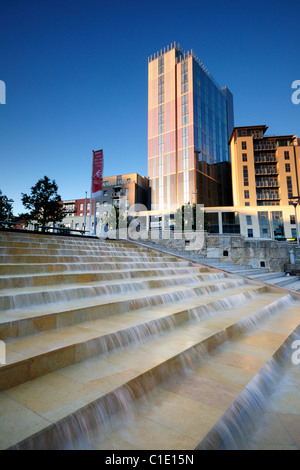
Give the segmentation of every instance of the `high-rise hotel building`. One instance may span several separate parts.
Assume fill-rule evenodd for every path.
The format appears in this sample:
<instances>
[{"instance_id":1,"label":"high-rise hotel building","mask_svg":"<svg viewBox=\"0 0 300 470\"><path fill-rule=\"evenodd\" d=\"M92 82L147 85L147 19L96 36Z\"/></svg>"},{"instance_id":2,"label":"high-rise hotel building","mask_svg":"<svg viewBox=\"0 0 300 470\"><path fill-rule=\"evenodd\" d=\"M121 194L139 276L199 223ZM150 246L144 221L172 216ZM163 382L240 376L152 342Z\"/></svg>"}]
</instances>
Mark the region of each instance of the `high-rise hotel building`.
<instances>
[{"instance_id":1,"label":"high-rise hotel building","mask_svg":"<svg viewBox=\"0 0 300 470\"><path fill-rule=\"evenodd\" d=\"M151 207L158 209L168 209L180 206L188 202L202 204L206 206L223 206L232 204L230 153L228 143L234 124L233 111L233 98L228 88L220 88L193 51L186 53L176 43L148 59L148 172L151 190Z\"/></svg>"}]
</instances>

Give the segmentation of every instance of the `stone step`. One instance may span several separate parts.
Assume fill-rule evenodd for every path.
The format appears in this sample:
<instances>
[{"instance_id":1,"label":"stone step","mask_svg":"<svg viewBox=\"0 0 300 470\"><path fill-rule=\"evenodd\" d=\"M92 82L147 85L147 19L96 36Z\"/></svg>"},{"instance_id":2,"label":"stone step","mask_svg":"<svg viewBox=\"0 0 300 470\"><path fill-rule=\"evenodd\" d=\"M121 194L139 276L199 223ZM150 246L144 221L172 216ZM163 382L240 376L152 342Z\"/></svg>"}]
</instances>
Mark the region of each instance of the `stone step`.
<instances>
[{"instance_id":1,"label":"stone step","mask_svg":"<svg viewBox=\"0 0 300 470\"><path fill-rule=\"evenodd\" d=\"M0 289L8 289L19 288L48 285L86 283L90 282L129 279L144 277L160 276L163 274L166 276L191 274L212 273L217 270L206 267L190 267L178 267L175 266L171 268L134 269L134 271L131 269L110 270L105 271L101 270L97 271L83 271L48 274L49 273L36 274L10 275L0 276Z\"/></svg>"},{"instance_id":2,"label":"stone step","mask_svg":"<svg viewBox=\"0 0 300 470\"><path fill-rule=\"evenodd\" d=\"M261 274L265 275L269 273L269 270L266 268L257 268L259 269L253 268L248 268L250 267L243 269L228 269L228 272L235 273L233 274L238 274L242 276L251 277L254 275L261 275Z\"/></svg>"},{"instance_id":3,"label":"stone step","mask_svg":"<svg viewBox=\"0 0 300 470\"><path fill-rule=\"evenodd\" d=\"M263 290L247 290L244 295L236 294L231 295L229 290L227 300L221 298L207 303L202 296L189 300L179 301L175 305L170 303L164 304L159 307L154 306L149 309L141 309L94 320L81 322L76 325L38 333L27 337L6 339L6 346L7 354L5 366L0 367L0 391L20 384L54 370L99 354L106 354L118 348L125 349L129 346L134 347L145 342L182 326L187 322L195 323L195 329L201 320L201 330L213 319L222 314L222 321L232 321L232 314L240 318L245 316L245 310L248 315L277 301L287 296L271 293L261 296ZM239 311L242 304L245 308L244 312ZM235 305L238 300L238 309ZM225 315L228 310L228 319Z\"/></svg>"},{"instance_id":4,"label":"stone step","mask_svg":"<svg viewBox=\"0 0 300 470\"><path fill-rule=\"evenodd\" d=\"M156 261L134 261L118 262L114 261L92 262L86 262L86 257L80 262L69 263L65 262L31 263L20 263L0 264L0 271L2 275L21 274L56 273L64 273L73 272L92 271L107 270L111 271L114 267L118 270L127 269L155 269L156 267L160 268L185 267L191 266L191 262L179 259L175 262L171 261L166 261L163 257Z\"/></svg>"},{"instance_id":5,"label":"stone step","mask_svg":"<svg viewBox=\"0 0 300 470\"><path fill-rule=\"evenodd\" d=\"M209 319L201 329L201 321L196 329L193 323L129 350L115 351L105 357L101 355L64 368L6 391L3 397L5 414L3 422L7 422L6 413L15 418L23 413L27 417L17 427L18 432L4 433L1 443L2 449L18 445L19 448L64 448L65 437L69 439L67 446L72 444L72 440L79 439L79 446L99 448L118 448L193 449L199 444L266 361L281 345L286 335L281 331L274 333L276 326L268 308L262 308L258 315L243 316L237 307L234 312L225 312L224 320L221 324L214 318ZM291 306L287 297L277 300L277 307L274 312L275 318L281 310L288 322L287 333L298 321L297 308ZM266 325L263 338L267 345L262 346L261 331L251 335L255 323L254 317ZM118 413L134 421L134 426L126 432L129 422L120 420ZM196 379L205 369L209 375L207 380ZM108 423L109 418L115 419L116 429ZM210 365L211 360L220 365L218 369ZM227 380L218 381L222 371ZM242 355L240 351L241 346L247 348ZM231 371L230 367L237 368L236 375ZM251 352L251 344L255 345Z\"/></svg>"},{"instance_id":6,"label":"stone step","mask_svg":"<svg viewBox=\"0 0 300 470\"><path fill-rule=\"evenodd\" d=\"M283 276L283 273L281 272L268 272L270 273L258 274L257 274L249 276L252 280L253 279L261 281L266 282L269 280L278 278Z\"/></svg>"},{"instance_id":7,"label":"stone step","mask_svg":"<svg viewBox=\"0 0 300 470\"><path fill-rule=\"evenodd\" d=\"M7 338L24 336L38 332L70 325L84 321L88 321L143 308L149 308L152 306L160 306L165 303L178 302L183 299L190 300L202 296L205 302L210 300L211 297L216 298L220 292L224 296L224 292L229 293L229 290L236 289L241 292L247 291L261 286L248 284L243 280L233 280L226 282L215 282L213 286L208 283L197 286L195 285L189 288L185 286L180 287L157 288L150 291L145 291L112 295L99 298L95 297L57 303L47 304L12 310L5 310L0 313L0 339L4 340Z\"/></svg>"},{"instance_id":8,"label":"stone step","mask_svg":"<svg viewBox=\"0 0 300 470\"><path fill-rule=\"evenodd\" d=\"M137 246L129 243L122 243L114 241L104 241L98 240L91 243L87 240L77 242L65 240L48 240L43 242L30 240L24 241L23 239L10 241L5 239L6 240L0 239L0 248L14 248L19 249L38 248L56 249L81 248L87 250L95 249L99 248L104 247L108 249L116 249L116 247L119 251L126 250L133 250L139 252L147 251L152 248L142 247Z\"/></svg>"},{"instance_id":9,"label":"stone step","mask_svg":"<svg viewBox=\"0 0 300 470\"><path fill-rule=\"evenodd\" d=\"M24 309L28 307L55 303L80 301L84 299L95 299L101 301L101 299L111 295L129 293L133 296L137 293L151 289L177 288L181 289L185 288L201 288L214 289L217 283L222 283L223 288L226 288L227 283L237 282L239 286L245 281L226 278L221 273L192 275L188 274L178 276L145 278L110 281L90 282L88 285L79 283L70 285L66 284L62 286L38 286L29 288L9 289L5 289L1 291L0 300L0 318L2 313L6 310ZM215 284L211 285L212 281Z\"/></svg>"},{"instance_id":10,"label":"stone step","mask_svg":"<svg viewBox=\"0 0 300 470\"><path fill-rule=\"evenodd\" d=\"M129 262L136 262L137 256L133 254L126 256L122 253L114 254L107 254L104 250L102 254L84 255L58 255L50 253L43 255L42 254L38 255L0 255L0 264L13 264L52 263L79 263L83 261L93 263L107 261L105 262L113 261L117 263L125 260ZM177 259L171 256L160 256L150 254L145 254L139 255L140 260L150 261L154 261L158 258L162 259L165 261L177 261Z\"/></svg>"},{"instance_id":11,"label":"stone step","mask_svg":"<svg viewBox=\"0 0 300 470\"><path fill-rule=\"evenodd\" d=\"M277 286L284 287L288 285L293 284L298 281L299 281L299 277L295 276L286 276L286 275L284 276L269 280L268 283Z\"/></svg>"}]
</instances>

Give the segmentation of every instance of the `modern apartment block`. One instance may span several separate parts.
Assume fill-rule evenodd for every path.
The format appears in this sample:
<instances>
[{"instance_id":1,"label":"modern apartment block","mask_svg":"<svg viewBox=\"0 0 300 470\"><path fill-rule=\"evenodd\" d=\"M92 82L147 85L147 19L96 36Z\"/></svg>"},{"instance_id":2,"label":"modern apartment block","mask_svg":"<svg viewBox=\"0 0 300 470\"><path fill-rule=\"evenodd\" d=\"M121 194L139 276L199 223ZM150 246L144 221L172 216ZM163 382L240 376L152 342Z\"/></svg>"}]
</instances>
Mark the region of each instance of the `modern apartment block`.
<instances>
[{"instance_id":1,"label":"modern apartment block","mask_svg":"<svg viewBox=\"0 0 300 470\"><path fill-rule=\"evenodd\" d=\"M291 198L300 196L299 189L300 163L300 148L297 136L293 135L276 136L276 135L267 136L266 132L268 128L267 125L234 127L230 140L232 167L232 179L234 207L239 210L241 226L244 225L242 232L254 237L267 238L296 238L296 224L295 209L292 205Z\"/></svg>"},{"instance_id":2,"label":"modern apartment block","mask_svg":"<svg viewBox=\"0 0 300 470\"><path fill-rule=\"evenodd\" d=\"M100 205L114 205L118 207L122 205L125 210L136 204L141 204L146 207L148 203L148 178L135 173L119 175L103 178L103 193L101 197L97 198L96 207L96 216L101 214L97 210ZM82 229L84 228L84 221L86 215L86 226L89 227L89 218L91 213L92 219L92 227L94 222L94 201L92 201L92 207L90 207L90 198L86 199L78 199L63 201L63 205L67 212L67 215L62 222L66 227Z\"/></svg>"},{"instance_id":3,"label":"modern apartment block","mask_svg":"<svg viewBox=\"0 0 300 470\"><path fill-rule=\"evenodd\" d=\"M290 198L299 196L300 152L297 136L290 135L282 136L266 136L267 126L257 126L235 127L231 136L230 141L232 164L232 178L234 206L286 206L290 204Z\"/></svg>"},{"instance_id":4,"label":"modern apartment block","mask_svg":"<svg viewBox=\"0 0 300 470\"><path fill-rule=\"evenodd\" d=\"M228 88L220 88L193 51L186 53L175 43L148 59L148 172L151 190L151 207L157 209L168 209L180 206L187 202L215 206L232 205L232 199L230 157L228 142L234 124L233 109L233 98Z\"/></svg>"}]
</instances>

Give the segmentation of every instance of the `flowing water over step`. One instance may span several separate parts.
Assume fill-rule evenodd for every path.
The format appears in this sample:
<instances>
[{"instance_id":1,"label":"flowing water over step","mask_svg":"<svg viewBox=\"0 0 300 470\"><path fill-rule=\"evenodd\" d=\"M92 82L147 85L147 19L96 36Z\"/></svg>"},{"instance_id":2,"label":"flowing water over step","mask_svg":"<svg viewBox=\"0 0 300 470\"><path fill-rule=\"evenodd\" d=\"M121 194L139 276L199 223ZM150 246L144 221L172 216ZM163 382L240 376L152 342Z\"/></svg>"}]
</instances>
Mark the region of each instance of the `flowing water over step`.
<instances>
[{"instance_id":1,"label":"flowing water over step","mask_svg":"<svg viewBox=\"0 0 300 470\"><path fill-rule=\"evenodd\" d=\"M23 449L152 449L259 448L259 436L263 429L271 429L269 403L283 376L289 382L288 353L291 341L297 339L300 313L298 296L282 289L275 288L212 268L137 246L132 243L0 232L0 338L6 345L6 364L0 365L0 447ZM280 407L284 399L278 398L276 418L296 430L297 422ZM281 428L283 438L273 441L278 448L291 445ZM264 428L257 426L264 411Z\"/></svg>"}]
</instances>

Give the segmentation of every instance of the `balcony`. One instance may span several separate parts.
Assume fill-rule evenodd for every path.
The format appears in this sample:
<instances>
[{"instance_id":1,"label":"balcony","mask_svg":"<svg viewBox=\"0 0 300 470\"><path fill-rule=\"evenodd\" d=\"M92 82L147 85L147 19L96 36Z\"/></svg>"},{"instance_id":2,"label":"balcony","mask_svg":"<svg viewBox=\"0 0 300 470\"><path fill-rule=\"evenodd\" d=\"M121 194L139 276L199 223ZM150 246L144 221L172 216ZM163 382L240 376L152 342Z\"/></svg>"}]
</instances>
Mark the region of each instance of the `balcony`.
<instances>
[{"instance_id":1,"label":"balcony","mask_svg":"<svg viewBox=\"0 0 300 470\"><path fill-rule=\"evenodd\" d=\"M117 191L113 192L111 197L114 199L115 199L125 196L125 193L122 191Z\"/></svg>"},{"instance_id":2,"label":"balcony","mask_svg":"<svg viewBox=\"0 0 300 470\"><path fill-rule=\"evenodd\" d=\"M263 156L255 156L254 159L255 164L266 163L277 163L278 160L277 159L275 155L265 155Z\"/></svg>"},{"instance_id":3,"label":"balcony","mask_svg":"<svg viewBox=\"0 0 300 470\"><path fill-rule=\"evenodd\" d=\"M279 187L279 182L277 181L267 180L263 180L261 181L256 181L256 187L259 188L275 187Z\"/></svg>"},{"instance_id":4,"label":"balcony","mask_svg":"<svg viewBox=\"0 0 300 470\"><path fill-rule=\"evenodd\" d=\"M278 175L278 169L274 167L270 167L268 168L263 168L255 169L255 174L259 176L262 175Z\"/></svg>"},{"instance_id":5,"label":"balcony","mask_svg":"<svg viewBox=\"0 0 300 470\"><path fill-rule=\"evenodd\" d=\"M277 148L275 144L254 144L254 151L259 151L272 150L276 150L276 148Z\"/></svg>"},{"instance_id":6,"label":"balcony","mask_svg":"<svg viewBox=\"0 0 300 470\"><path fill-rule=\"evenodd\" d=\"M279 193L257 193L257 200L279 200L281 199Z\"/></svg>"}]
</instances>

